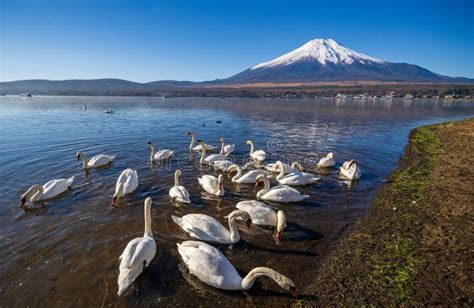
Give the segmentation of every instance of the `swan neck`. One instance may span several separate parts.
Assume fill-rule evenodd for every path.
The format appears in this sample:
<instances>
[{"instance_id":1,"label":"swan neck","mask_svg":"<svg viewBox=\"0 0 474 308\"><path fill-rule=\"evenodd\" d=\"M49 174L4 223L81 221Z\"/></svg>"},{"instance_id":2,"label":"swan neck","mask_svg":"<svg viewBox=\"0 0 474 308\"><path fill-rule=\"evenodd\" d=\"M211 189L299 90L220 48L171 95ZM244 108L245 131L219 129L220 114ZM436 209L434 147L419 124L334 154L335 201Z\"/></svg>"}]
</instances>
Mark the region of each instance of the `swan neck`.
<instances>
[{"instance_id":1,"label":"swan neck","mask_svg":"<svg viewBox=\"0 0 474 308\"><path fill-rule=\"evenodd\" d=\"M203 142L201 145L202 148L201 151L202 154L201 155L200 163L203 164L205 163L206 151L206 149Z\"/></svg>"},{"instance_id":2,"label":"swan neck","mask_svg":"<svg viewBox=\"0 0 474 308\"><path fill-rule=\"evenodd\" d=\"M31 191L30 194L32 195L30 199L30 201L34 202L35 201L39 201L42 199L44 191L44 189L42 185L35 185L29 190Z\"/></svg>"},{"instance_id":3,"label":"swan neck","mask_svg":"<svg viewBox=\"0 0 474 308\"><path fill-rule=\"evenodd\" d=\"M180 184L180 175L178 171L175 172L174 181L175 183L174 184L175 186L179 186Z\"/></svg>"},{"instance_id":4,"label":"swan neck","mask_svg":"<svg viewBox=\"0 0 474 308\"><path fill-rule=\"evenodd\" d=\"M263 178L264 186L261 190L257 192L257 197L260 197L269 191L270 187L270 183L268 178L264 176Z\"/></svg>"},{"instance_id":5,"label":"swan neck","mask_svg":"<svg viewBox=\"0 0 474 308\"><path fill-rule=\"evenodd\" d=\"M151 228L151 205L145 205L144 217L145 225L144 236L148 236L152 238L153 238L153 234Z\"/></svg>"},{"instance_id":6,"label":"swan neck","mask_svg":"<svg viewBox=\"0 0 474 308\"><path fill-rule=\"evenodd\" d=\"M230 232L230 240L235 243L239 241L240 239L240 237L235 220L235 214L231 214L228 219L229 228Z\"/></svg>"},{"instance_id":7,"label":"swan neck","mask_svg":"<svg viewBox=\"0 0 474 308\"><path fill-rule=\"evenodd\" d=\"M224 155L224 151L225 143L223 139L221 143L221 147L220 154L223 155Z\"/></svg>"},{"instance_id":8,"label":"swan neck","mask_svg":"<svg viewBox=\"0 0 474 308\"><path fill-rule=\"evenodd\" d=\"M154 144L150 144L151 151L150 160L153 161L155 153L155 148Z\"/></svg>"},{"instance_id":9,"label":"swan neck","mask_svg":"<svg viewBox=\"0 0 474 308\"><path fill-rule=\"evenodd\" d=\"M243 279L241 283L242 290L246 290L250 289L253 285L256 279L260 277L265 276L270 278L279 284L278 281L281 278L278 278L282 275L273 270L269 268L265 267L259 267L252 269Z\"/></svg>"},{"instance_id":10,"label":"swan neck","mask_svg":"<svg viewBox=\"0 0 474 308\"><path fill-rule=\"evenodd\" d=\"M83 169L86 169L88 166L88 158L86 153L80 153L80 155L83 160Z\"/></svg>"},{"instance_id":11,"label":"swan neck","mask_svg":"<svg viewBox=\"0 0 474 308\"><path fill-rule=\"evenodd\" d=\"M189 144L189 149L192 150L194 146L196 137L195 138L195 134L191 134L192 139L190 145Z\"/></svg>"},{"instance_id":12,"label":"swan neck","mask_svg":"<svg viewBox=\"0 0 474 308\"><path fill-rule=\"evenodd\" d=\"M284 167L283 163L279 162L278 164L277 162L277 165L280 169L280 171L277 177L275 178L278 180L279 180L285 176L285 165Z\"/></svg>"},{"instance_id":13,"label":"swan neck","mask_svg":"<svg viewBox=\"0 0 474 308\"><path fill-rule=\"evenodd\" d=\"M232 179L233 182L237 181L242 175L242 171L240 167L241 166L236 165L235 169L237 170L237 173Z\"/></svg>"},{"instance_id":14,"label":"swan neck","mask_svg":"<svg viewBox=\"0 0 474 308\"><path fill-rule=\"evenodd\" d=\"M251 156L254 152L254 145L252 141L248 142L250 143L250 154Z\"/></svg>"}]
</instances>

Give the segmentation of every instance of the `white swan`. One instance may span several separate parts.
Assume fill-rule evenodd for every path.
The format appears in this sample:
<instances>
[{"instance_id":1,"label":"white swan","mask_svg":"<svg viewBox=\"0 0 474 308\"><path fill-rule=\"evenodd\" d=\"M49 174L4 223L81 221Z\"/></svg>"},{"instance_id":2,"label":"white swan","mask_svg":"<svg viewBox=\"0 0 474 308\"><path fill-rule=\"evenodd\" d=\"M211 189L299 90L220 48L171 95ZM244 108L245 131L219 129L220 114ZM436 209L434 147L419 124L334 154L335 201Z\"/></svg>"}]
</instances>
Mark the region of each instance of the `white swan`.
<instances>
[{"instance_id":1,"label":"white swan","mask_svg":"<svg viewBox=\"0 0 474 308\"><path fill-rule=\"evenodd\" d=\"M242 175L242 171L239 165L234 164L227 169L227 173L228 177L230 177L233 171L237 171L237 174L233 177L232 178L232 182L237 183L255 183L256 181L257 176L262 174L264 175L268 175L268 172L265 170L251 170Z\"/></svg>"},{"instance_id":2,"label":"white swan","mask_svg":"<svg viewBox=\"0 0 474 308\"><path fill-rule=\"evenodd\" d=\"M211 194L217 196L223 196L225 192L224 189L222 182L223 184L223 178L222 174L220 174L217 179L215 176L209 175L204 175L200 178L198 178L199 185L200 185L202 189Z\"/></svg>"},{"instance_id":3,"label":"white swan","mask_svg":"<svg viewBox=\"0 0 474 308\"><path fill-rule=\"evenodd\" d=\"M200 164L207 164L212 165L215 161L222 160L227 160L228 158L228 156L227 155L217 154L213 154L207 157L206 156L207 151L205 147L206 146L203 146L201 149L201 153ZM201 140L199 140L200 145L205 145L203 144L205 143Z\"/></svg>"},{"instance_id":4,"label":"white swan","mask_svg":"<svg viewBox=\"0 0 474 308\"><path fill-rule=\"evenodd\" d=\"M170 198L175 201L177 201L183 203L190 204L191 202L189 195L189 193L185 187L181 185L181 173L180 169L175 171L175 176L174 180L175 182L174 186L170 189L169 194Z\"/></svg>"},{"instance_id":5,"label":"white swan","mask_svg":"<svg viewBox=\"0 0 474 308\"><path fill-rule=\"evenodd\" d=\"M285 175L285 169L283 164L281 161L277 161L277 164L279 167L280 172L276 179L280 184L287 185L306 185L314 183L320 179L314 175L310 173L302 172L296 172Z\"/></svg>"},{"instance_id":6,"label":"white swan","mask_svg":"<svg viewBox=\"0 0 474 308\"><path fill-rule=\"evenodd\" d=\"M259 175L255 185L258 186L259 182L263 180L264 188L257 192L256 198L270 201L281 202L297 202L310 197L308 195L303 195L297 190L288 186L283 185L277 186L270 188L270 182L268 178L263 175Z\"/></svg>"},{"instance_id":7,"label":"white swan","mask_svg":"<svg viewBox=\"0 0 474 308\"><path fill-rule=\"evenodd\" d=\"M68 179L56 179L49 181L43 185L39 185L37 184L32 186L21 196L20 205L22 207L28 202L36 202L51 199L55 197L72 188L72 184L74 180L74 176Z\"/></svg>"},{"instance_id":8,"label":"white swan","mask_svg":"<svg viewBox=\"0 0 474 308\"><path fill-rule=\"evenodd\" d=\"M281 241L281 236L283 231L286 227L286 217L285 213L281 209L277 212L267 205L259 201L255 200L245 200L237 203L236 208L245 211L251 216L252 224L276 227L276 239Z\"/></svg>"},{"instance_id":9,"label":"white swan","mask_svg":"<svg viewBox=\"0 0 474 308\"><path fill-rule=\"evenodd\" d=\"M234 164L232 161L226 160L217 160L213 162L213 166L215 170L219 170L225 172L229 169L228 168Z\"/></svg>"},{"instance_id":10,"label":"white swan","mask_svg":"<svg viewBox=\"0 0 474 308\"><path fill-rule=\"evenodd\" d=\"M294 162L290 165L286 164L282 164L284 165L284 168L285 174L296 172L304 171L304 169L298 162ZM276 173L279 173L280 171L277 163L271 163L264 166L265 170Z\"/></svg>"},{"instance_id":11,"label":"white swan","mask_svg":"<svg viewBox=\"0 0 474 308\"><path fill-rule=\"evenodd\" d=\"M196 141L196 136L194 132L190 131L189 130L188 135L191 135L192 139L192 140L189 146L189 150L195 151L198 152L202 151L203 145L201 144L194 146L194 145ZM209 151L215 150L217 148L214 146L203 143L206 150Z\"/></svg>"},{"instance_id":12,"label":"white swan","mask_svg":"<svg viewBox=\"0 0 474 308\"><path fill-rule=\"evenodd\" d=\"M95 156L88 160L87 154L82 152L76 152L76 157L78 161L82 158L83 160L83 168L84 170L93 168L97 168L109 164L114 160L116 156L115 155L113 156L101 154Z\"/></svg>"},{"instance_id":13,"label":"white swan","mask_svg":"<svg viewBox=\"0 0 474 308\"><path fill-rule=\"evenodd\" d=\"M254 160L259 162L263 162L266 158L266 154L265 151L261 150L254 151L254 145L252 141L251 140L247 140L246 144L249 145L250 145L250 157Z\"/></svg>"},{"instance_id":14,"label":"white swan","mask_svg":"<svg viewBox=\"0 0 474 308\"><path fill-rule=\"evenodd\" d=\"M220 154L225 155L227 155L235 151L235 144L233 144L225 145L225 141L224 138L222 138L220 139L221 147Z\"/></svg>"},{"instance_id":15,"label":"white swan","mask_svg":"<svg viewBox=\"0 0 474 308\"><path fill-rule=\"evenodd\" d=\"M340 169L340 173L341 175L349 180L356 180L360 178L361 174L360 170L356 161L354 160L350 160L352 161L346 161Z\"/></svg>"},{"instance_id":16,"label":"white swan","mask_svg":"<svg viewBox=\"0 0 474 308\"><path fill-rule=\"evenodd\" d=\"M115 193L114 194L112 204L114 206L119 198L123 197L123 196L132 192L138 187L138 175L136 170L129 169L125 169L127 170L122 171L116 183Z\"/></svg>"},{"instance_id":17,"label":"white swan","mask_svg":"<svg viewBox=\"0 0 474 308\"><path fill-rule=\"evenodd\" d=\"M144 203L144 214L145 228L143 237L139 237L132 240L128 243L125 249L119 258L120 262L119 268L118 285L118 296L122 295L126 290L151 262L154 258L156 253L156 245L151 228L151 208L152 200L148 196Z\"/></svg>"},{"instance_id":18,"label":"white swan","mask_svg":"<svg viewBox=\"0 0 474 308\"><path fill-rule=\"evenodd\" d=\"M200 240L210 242L225 244L231 244L236 243L241 239L236 224L236 219L239 218L245 221L248 227L250 227L251 221L250 215L246 212L241 210L236 210L228 215L229 230L218 221L212 217L202 214L189 214L182 217L171 216L173 220L180 228L191 236Z\"/></svg>"},{"instance_id":19,"label":"white swan","mask_svg":"<svg viewBox=\"0 0 474 308\"><path fill-rule=\"evenodd\" d=\"M331 152L326 155L326 156L321 158L318 163L317 166L323 168L329 168L335 166L336 163L334 159L334 154Z\"/></svg>"},{"instance_id":20,"label":"white swan","mask_svg":"<svg viewBox=\"0 0 474 308\"><path fill-rule=\"evenodd\" d=\"M172 151L168 149L161 150L157 152L156 152L154 143L152 142L148 142L148 143L150 146L151 150L150 161L157 161L166 160L170 158L174 155L174 151Z\"/></svg>"},{"instance_id":21,"label":"white swan","mask_svg":"<svg viewBox=\"0 0 474 308\"><path fill-rule=\"evenodd\" d=\"M290 279L275 271L269 268L263 267L259 267L252 269L243 279L230 262L219 250L212 246L203 242L193 241L186 241L177 245L179 253L190 273L195 276L201 281L206 284L219 289L228 290L247 290L251 288L257 278L264 276L268 277L275 281L281 288L291 293L296 299L297 295L296 287Z\"/></svg>"}]
</instances>

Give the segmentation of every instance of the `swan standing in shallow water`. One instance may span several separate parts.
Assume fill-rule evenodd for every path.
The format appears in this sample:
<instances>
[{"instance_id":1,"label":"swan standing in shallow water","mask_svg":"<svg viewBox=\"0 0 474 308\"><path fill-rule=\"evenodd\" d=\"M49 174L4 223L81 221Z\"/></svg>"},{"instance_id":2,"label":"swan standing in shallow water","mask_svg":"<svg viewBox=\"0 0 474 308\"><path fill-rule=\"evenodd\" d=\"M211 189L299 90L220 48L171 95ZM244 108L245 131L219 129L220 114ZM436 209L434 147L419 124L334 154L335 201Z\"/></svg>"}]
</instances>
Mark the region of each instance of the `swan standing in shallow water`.
<instances>
[{"instance_id":1,"label":"swan standing in shallow water","mask_svg":"<svg viewBox=\"0 0 474 308\"><path fill-rule=\"evenodd\" d=\"M318 167L325 168L329 168L335 166L336 163L333 157L334 157L334 154L331 152L326 155L326 156L321 158L318 163L317 166Z\"/></svg>"},{"instance_id":2,"label":"swan standing in shallow water","mask_svg":"<svg viewBox=\"0 0 474 308\"><path fill-rule=\"evenodd\" d=\"M175 176L174 180L175 182L174 186L170 189L169 194L169 195L173 201L175 201L183 203L190 204L191 202L189 195L189 193L185 187L181 185L181 172L179 169L175 171Z\"/></svg>"},{"instance_id":3,"label":"swan standing in shallow water","mask_svg":"<svg viewBox=\"0 0 474 308\"><path fill-rule=\"evenodd\" d=\"M286 217L285 213L281 209L277 212L267 205L259 201L255 200L248 200L237 203L236 208L237 208L246 212L251 216L252 224L276 227L276 239L280 242L283 231L286 227Z\"/></svg>"},{"instance_id":4,"label":"swan standing in shallow water","mask_svg":"<svg viewBox=\"0 0 474 308\"><path fill-rule=\"evenodd\" d=\"M156 245L151 228L151 210L152 200L148 196L144 203L144 216L145 228L143 237L139 237L134 239L128 243L125 249L119 258L120 262L119 268L120 272L118 278L118 296L122 295L126 290L151 262L154 258L156 253Z\"/></svg>"},{"instance_id":5,"label":"swan standing in shallow water","mask_svg":"<svg viewBox=\"0 0 474 308\"><path fill-rule=\"evenodd\" d=\"M285 174L297 172L303 172L304 170L304 168L297 162L293 162L291 165L291 166L287 164L283 164L284 166L284 170ZM276 173L278 173L281 171L280 170L277 163L271 163L264 166L265 170Z\"/></svg>"},{"instance_id":6,"label":"swan standing in shallow water","mask_svg":"<svg viewBox=\"0 0 474 308\"><path fill-rule=\"evenodd\" d=\"M244 291L250 289L257 278L264 276L268 277L275 281L281 288L291 293L296 299L297 295L296 287L293 282L285 276L269 268L263 267L259 267L252 269L243 279L230 262L219 250L212 246L203 242L191 241L186 241L177 245L179 254L187 267L190 273L195 276L201 281L206 284L219 289L228 290L239 290Z\"/></svg>"},{"instance_id":7,"label":"swan standing in shallow water","mask_svg":"<svg viewBox=\"0 0 474 308\"><path fill-rule=\"evenodd\" d=\"M133 192L138 186L138 175L136 170L129 169L125 169L120 175L116 183L116 185L115 192L113 197L112 206L115 206L118 199L129 193Z\"/></svg>"},{"instance_id":8,"label":"swan standing in shallow water","mask_svg":"<svg viewBox=\"0 0 474 308\"><path fill-rule=\"evenodd\" d=\"M203 141L201 140L199 140L200 145L202 145L201 152L200 164L206 164L213 165L215 161L223 160L227 160L228 158L228 156L227 155L217 154L213 154L207 157L206 156L207 151Z\"/></svg>"},{"instance_id":9,"label":"swan standing in shallow water","mask_svg":"<svg viewBox=\"0 0 474 308\"><path fill-rule=\"evenodd\" d=\"M30 203L51 199L55 197L72 188L72 184L74 180L74 176L68 179L56 179L49 181L43 185L33 185L21 196L20 205L22 207L28 202L32 202Z\"/></svg>"},{"instance_id":10,"label":"swan standing in shallow water","mask_svg":"<svg viewBox=\"0 0 474 308\"><path fill-rule=\"evenodd\" d=\"M217 179L215 176L209 175L204 175L200 178L198 178L199 185L200 185L202 189L211 194L217 196L223 196L225 192L224 189L222 182L223 184L223 178L222 174L220 174Z\"/></svg>"},{"instance_id":11,"label":"swan standing in shallow water","mask_svg":"<svg viewBox=\"0 0 474 308\"><path fill-rule=\"evenodd\" d=\"M202 214L189 214L182 217L171 216L173 220L180 228L191 236L200 240L210 242L225 244L231 244L236 243L241 239L236 224L236 219L239 218L245 221L248 227L250 227L251 221L250 215L246 212L241 210L235 210L226 217L228 218L229 230L218 221L212 217Z\"/></svg>"},{"instance_id":12,"label":"swan standing in shallow water","mask_svg":"<svg viewBox=\"0 0 474 308\"><path fill-rule=\"evenodd\" d=\"M154 143L152 142L148 142L148 143L150 146L151 150L150 161L152 162L157 161L166 160L170 158L174 155L174 151L173 151L166 149L156 152Z\"/></svg>"},{"instance_id":13,"label":"swan standing in shallow water","mask_svg":"<svg viewBox=\"0 0 474 308\"><path fill-rule=\"evenodd\" d=\"M352 160L350 161L346 161L340 169L340 174L345 178L352 181L352 180L356 180L360 178L361 174L361 173L356 160Z\"/></svg>"},{"instance_id":14,"label":"swan standing in shallow water","mask_svg":"<svg viewBox=\"0 0 474 308\"><path fill-rule=\"evenodd\" d=\"M314 183L320 179L314 175L310 173L300 172L296 172L285 175L285 169L283 164L281 161L277 161L277 166L278 164L280 172L279 174L276 178L279 183L285 185L306 185Z\"/></svg>"},{"instance_id":15,"label":"swan standing in shallow water","mask_svg":"<svg viewBox=\"0 0 474 308\"><path fill-rule=\"evenodd\" d=\"M277 186L270 188L270 182L268 178L263 175L259 175L256 182L255 186L258 186L261 180L264 184L264 188L257 192L256 198L270 201L281 202L297 202L310 197L308 195L303 195L297 190L288 186L283 185Z\"/></svg>"},{"instance_id":16,"label":"swan standing in shallow water","mask_svg":"<svg viewBox=\"0 0 474 308\"><path fill-rule=\"evenodd\" d=\"M225 145L225 141L224 138L222 138L220 139L221 147L220 154L223 155L227 155L233 152L234 152L235 148L235 144L233 144Z\"/></svg>"},{"instance_id":17,"label":"swan standing in shallow water","mask_svg":"<svg viewBox=\"0 0 474 308\"><path fill-rule=\"evenodd\" d=\"M216 147L211 145L205 144L205 143L194 146L194 145L196 141L196 136L194 132L190 131L189 130L188 135L191 135L192 139L192 140L189 146L189 150L193 151L200 152L202 151L203 147L208 151L212 151L216 149Z\"/></svg>"},{"instance_id":18,"label":"swan standing in shallow water","mask_svg":"<svg viewBox=\"0 0 474 308\"><path fill-rule=\"evenodd\" d=\"M82 158L83 160L83 168L84 170L88 169L101 167L110 164L114 160L116 156L115 155L113 156L101 154L95 156L88 160L87 154L82 152L76 152L76 157L78 161Z\"/></svg>"},{"instance_id":19,"label":"swan standing in shallow water","mask_svg":"<svg viewBox=\"0 0 474 308\"><path fill-rule=\"evenodd\" d=\"M237 171L237 174L233 177L232 178L232 182L237 183L243 183L252 184L256 182L257 175L258 176L262 174L264 175L268 175L268 172L264 170L251 170L246 173L242 176L242 171L239 165L234 164L227 169L227 173L228 177L230 177L233 171Z\"/></svg>"},{"instance_id":20,"label":"swan standing in shallow water","mask_svg":"<svg viewBox=\"0 0 474 308\"><path fill-rule=\"evenodd\" d=\"M254 151L254 145L252 141L251 140L247 140L246 144L249 145L250 145L250 157L254 160L260 163L261 163L266 159L266 155L265 151L261 150Z\"/></svg>"}]
</instances>

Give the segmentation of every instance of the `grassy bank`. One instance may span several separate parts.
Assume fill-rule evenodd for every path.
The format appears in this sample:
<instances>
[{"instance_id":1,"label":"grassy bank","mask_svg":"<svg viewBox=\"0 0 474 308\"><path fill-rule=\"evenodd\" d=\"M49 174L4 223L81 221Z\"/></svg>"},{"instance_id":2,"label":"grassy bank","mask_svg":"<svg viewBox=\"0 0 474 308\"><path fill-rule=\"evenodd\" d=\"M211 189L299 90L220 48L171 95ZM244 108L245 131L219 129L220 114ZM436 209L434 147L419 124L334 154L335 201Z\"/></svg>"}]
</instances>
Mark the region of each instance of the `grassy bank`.
<instances>
[{"instance_id":1,"label":"grassy bank","mask_svg":"<svg viewBox=\"0 0 474 308\"><path fill-rule=\"evenodd\" d=\"M474 119L463 121L423 127L412 132L409 144L397 170L378 193L374 205L356 227L356 231L343 240L321 268L314 283L306 291L317 296L315 301L303 303L321 305L327 304L346 305L373 304L377 305L398 304L472 304L474 291L472 281L472 259L474 243L472 234L474 217L473 207L474 197Z\"/></svg>"}]
</instances>

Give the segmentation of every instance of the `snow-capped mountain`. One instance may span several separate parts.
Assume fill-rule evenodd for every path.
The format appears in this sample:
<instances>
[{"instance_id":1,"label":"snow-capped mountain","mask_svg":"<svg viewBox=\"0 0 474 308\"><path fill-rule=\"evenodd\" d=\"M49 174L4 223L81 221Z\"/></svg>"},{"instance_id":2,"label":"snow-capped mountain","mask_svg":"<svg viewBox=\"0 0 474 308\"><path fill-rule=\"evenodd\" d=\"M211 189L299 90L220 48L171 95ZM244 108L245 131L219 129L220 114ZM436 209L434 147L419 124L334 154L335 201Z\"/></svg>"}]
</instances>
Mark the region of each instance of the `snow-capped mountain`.
<instances>
[{"instance_id":1,"label":"snow-capped mountain","mask_svg":"<svg viewBox=\"0 0 474 308\"><path fill-rule=\"evenodd\" d=\"M236 75L220 81L226 83L250 83L273 82L313 82L336 81L375 81L430 82L452 82L454 78L439 75L416 65L404 63L393 63L385 61L363 54L341 45L333 39L314 39L294 50L270 61L258 64Z\"/></svg>"}]
</instances>

